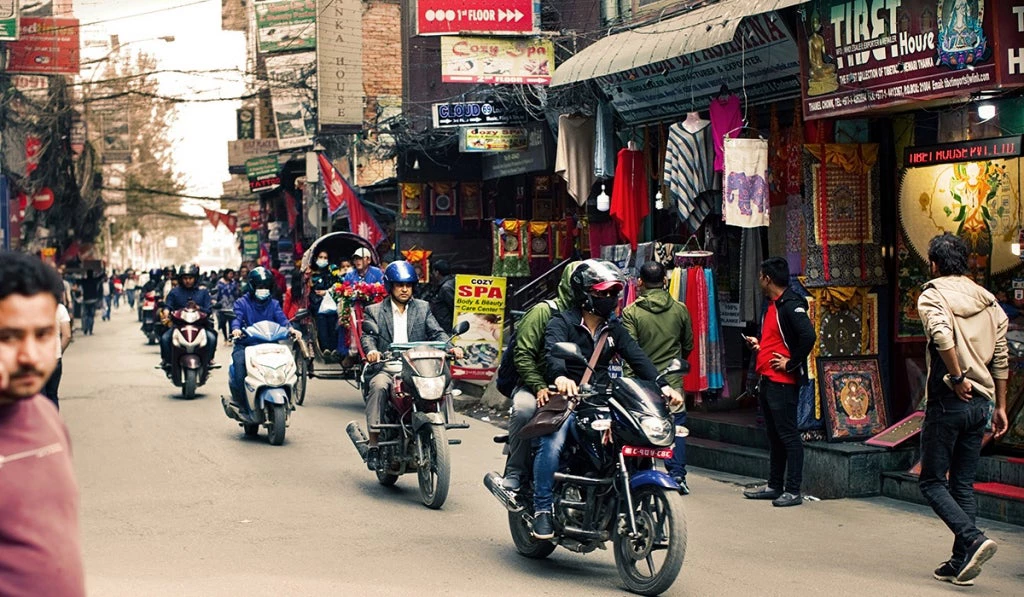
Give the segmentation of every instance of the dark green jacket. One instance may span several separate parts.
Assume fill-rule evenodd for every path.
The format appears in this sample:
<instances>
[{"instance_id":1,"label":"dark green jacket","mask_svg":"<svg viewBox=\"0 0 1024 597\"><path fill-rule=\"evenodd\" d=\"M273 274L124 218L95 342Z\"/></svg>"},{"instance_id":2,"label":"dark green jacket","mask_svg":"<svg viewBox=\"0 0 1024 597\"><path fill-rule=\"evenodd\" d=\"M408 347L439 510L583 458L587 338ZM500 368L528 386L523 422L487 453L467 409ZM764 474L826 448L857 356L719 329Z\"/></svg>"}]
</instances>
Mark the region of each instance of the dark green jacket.
<instances>
[{"instance_id":1,"label":"dark green jacket","mask_svg":"<svg viewBox=\"0 0 1024 597\"><path fill-rule=\"evenodd\" d=\"M545 301L530 308L517 325L516 347L513 356L515 365L521 379L521 384L535 394L541 389L546 388L545 375L544 343L545 329L553 313ZM572 262L565 267L557 291L556 307L559 311L566 310L572 306L572 293L569 280L579 262Z\"/></svg>"},{"instance_id":2,"label":"dark green jacket","mask_svg":"<svg viewBox=\"0 0 1024 597\"><path fill-rule=\"evenodd\" d=\"M693 348L693 336L691 320L686 306L673 298L668 292L662 289L647 289L634 303L625 308L622 315L623 324L632 337L634 337L659 371L664 371L674 358L686 359ZM670 385L675 389L682 391L682 378L678 375L669 376Z\"/></svg>"}]
</instances>

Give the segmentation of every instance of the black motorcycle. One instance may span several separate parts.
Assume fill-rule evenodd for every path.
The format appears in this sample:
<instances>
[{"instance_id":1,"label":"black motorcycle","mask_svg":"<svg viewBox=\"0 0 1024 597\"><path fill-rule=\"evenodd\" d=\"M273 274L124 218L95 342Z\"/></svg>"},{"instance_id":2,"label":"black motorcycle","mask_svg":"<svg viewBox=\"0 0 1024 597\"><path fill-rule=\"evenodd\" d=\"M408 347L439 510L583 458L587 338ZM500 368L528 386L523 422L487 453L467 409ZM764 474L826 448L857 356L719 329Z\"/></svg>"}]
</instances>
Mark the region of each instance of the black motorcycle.
<instances>
[{"instance_id":1,"label":"black motorcycle","mask_svg":"<svg viewBox=\"0 0 1024 597\"><path fill-rule=\"evenodd\" d=\"M612 540L618 573L628 590L645 595L659 595L673 584L682 566L686 549L687 531L678 485L670 476L654 467L654 459L671 459L676 434L686 435L685 427L676 428L658 386L664 384L664 375L683 372L684 364L676 361L663 373L658 384L625 377L614 379L606 386L581 386L571 432L576 441L568 441L563 451L560 470L555 475L553 517L556 537L548 541L532 537L533 507L532 479L525 479L518 493L503 489L501 476L494 472L485 475L484 484L507 510L512 538L519 553L535 560L546 557L559 545L579 553L588 553ZM555 357L587 365L587 360L574 343L558 343L551 349ZM494 438L499 444L508 440L505 435Z\"/></svg>"}]
</instances>

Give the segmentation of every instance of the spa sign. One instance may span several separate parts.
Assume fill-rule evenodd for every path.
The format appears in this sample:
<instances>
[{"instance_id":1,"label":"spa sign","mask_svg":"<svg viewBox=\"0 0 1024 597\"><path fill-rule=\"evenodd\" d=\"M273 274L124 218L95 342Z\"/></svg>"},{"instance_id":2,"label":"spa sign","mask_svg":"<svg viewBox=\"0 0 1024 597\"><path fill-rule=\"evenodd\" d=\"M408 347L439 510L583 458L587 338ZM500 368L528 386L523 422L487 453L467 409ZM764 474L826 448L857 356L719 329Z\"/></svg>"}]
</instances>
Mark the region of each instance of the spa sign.
<instances>
[{"instance_id":1,"label":"spa sign","mask_svg":"<svg viewBox=\"0 0 1024 597\"><path fill-rule=\"evenodd\" d=\"M456 290L454 302L453 326L456 327L463 322L468 322L470 326L468 331L457 338L454 344L464 349L464 357L458 360L452 368L452 375L457 379L487 383L494 376L500 363L506 294L506 279L502 277L467 275L456 275Z\"/></svg>"}]
</instances>

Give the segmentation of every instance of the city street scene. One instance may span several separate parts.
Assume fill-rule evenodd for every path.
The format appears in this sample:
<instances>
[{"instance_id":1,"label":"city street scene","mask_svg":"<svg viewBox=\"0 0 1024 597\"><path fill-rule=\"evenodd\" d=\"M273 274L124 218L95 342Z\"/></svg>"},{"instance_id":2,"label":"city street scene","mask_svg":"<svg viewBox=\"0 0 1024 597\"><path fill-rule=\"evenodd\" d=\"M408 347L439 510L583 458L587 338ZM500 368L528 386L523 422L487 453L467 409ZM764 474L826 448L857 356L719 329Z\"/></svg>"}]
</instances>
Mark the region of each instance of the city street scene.
<instances>
[{"instance_id":1,"label":"city street scene","mask_svg":"<svg viewBox=\"0 0 1024 597\"><path fill-rule=\"evenodd\" d=\"M1024 155L1024 0L0 0L0 597L523 595L1018 595L1024 593L1024 274L1021 160Z\"/></svg>"}]
</instances>

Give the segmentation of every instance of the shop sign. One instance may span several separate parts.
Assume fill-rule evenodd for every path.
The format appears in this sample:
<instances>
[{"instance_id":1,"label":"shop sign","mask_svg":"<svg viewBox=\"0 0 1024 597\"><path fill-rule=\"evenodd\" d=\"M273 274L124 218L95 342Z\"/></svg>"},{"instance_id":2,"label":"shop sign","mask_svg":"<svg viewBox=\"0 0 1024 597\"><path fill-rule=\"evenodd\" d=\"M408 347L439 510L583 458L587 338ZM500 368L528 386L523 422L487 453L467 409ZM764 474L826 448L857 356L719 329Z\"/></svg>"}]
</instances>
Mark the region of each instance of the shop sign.
<instances>
[{"instance_id":1,"label":"shop sign","mask_svg":"<svg viewBox=\"0 0 1024 597\"><path fill-rule=\"evenodd\" d=\"M441 54L442 82L449 83L517 84L549 85L554 67L554 48L551 40L538 38L449 37L441 39Z\"/></svg>"},{"instance_id":2,"label":"shop sign","mask_svg":"<svg viewBox=\"0 0 1024 597\"><path fill-rule=\"evenodd\" d=\"M363 65L362 4L359 0L317 0L317 24L319 41L316 53L318 116L321 131L340 132L360 132L363 124Z\"/></svg>"},{"instance_id":3,"label":"shop sign","mask_svg":"<svg viewBox=\"0 0 1024 597\"><path fill-rule=\"evenodd\" d=\"M18 39L19 27L19 4L18 0L0 0L0 41L13 41Z\"/></svg>"},{"instance_id":4,"label":"shop sign","mask_svg":"<svg viewBox=\"0 0 1024 597\"><path fill-rule=\"evenodd\" d=\"M281 149L293 149L312 145L312 137L316 133L315 100L312 90L316 89L315 52L304 53L269 56L265 59L268 80L271 87L271 97L278 142Z\"/></svg>"},{"instance_id":5,"label":"shop sign","mask_svg":"<svg viewBox=\"0 0 1024 597\"><path fill-rule=\"evenodd\" d=\"M1000 82L1005 85L1024 85L1024 0L1004 0L990 3L990 9L994 12L993 21L997 30L997 50L998 54L997 67L1000 72Z\"/></svg>"},{"instance_id":6,"label":"shop sign","mask_svg":"<svg viewBox=\"0 0 1024 597\"><path fill-rule=\"evenodd\" d=\"M975 90L998 87L993 50L992 3L981 0L940 1L932 0L903 0L899 2L872 0L826 0L820 4L820 12L808 7L802 42L804 114L809 120L861 112L868 109L954 95L965 95Z\"/></svg>"},{"instance_id":7,"label":"shop sign","mask_svg":"<svg viewBox=\"0 0 1024 597\"><path fill-rule=\"evenodd\" d=\"M242 239L243 243L242 253L245 260L254 260L258 259L260 255L259 242L259 233L254 231L253 231L243 233Z\"/></svg>"},{"instance_id":8,"label":"shop sign","mask_svg":"<svg viewBox=\"0 0 1024 597\"><path fill-rule=\"evenodd\" d=\"M535 33L539 32L539 22L540 2L536 0L416 0L417 35L451 35L463 32L516 35Z\"/></svg>"},{"instance_id":9,"label":"shop sign","mask_svg":"<svg viewBox=\"0 0 1024 597\"><path fill-rule=\"evenodd\" d=\"M482 179L490 180L507 176L519 175L533 172L548 171L553 163L553 142L550 135L544 131L545 124L538 124L528 127L528 147L525 151L509 152L487 154L482 157L481 163Z\"/></svg>"},{"instance_id":10,"label":"shop sign","mask_svg":"<svg viewBox=\"0 0 1024 597\"><path fill-rule=\"evenodd\" d=\"M24 17L20 19L19 40L7 44L8 56L6 72L14 73L75 75L79 73L80 63L79 20L72 18L34 18Z\"/></svg>"},{"instance_id":11,"label":"shop sign","mask_svg":"<svg viewBox=\"0 0 1024 597\"><path fill-rule=\"evenodd\" d=\"M432 105L433 128L444 128L461 126L486 125L507 125L524 124L526 120L525 114L510 112L506 107L498 103L470 101L472 102L436 103Z\"/></svg>"},{"instance_id":12,"label":"shop sign","mask_svg":"<svg viewBox=\"0 0 1024 597\"><path fill-rule=\"evenodd\" d=\"M241 108L236 110L236 138L239 140L254 139L255 135L255 111L251 108Z\"/></svg>"},{"instance_id":13,"label":"shop sign","mask_svg":"<svg viewBox=\"0 0 1024 597\"><path fill-rule=\"evenodd\" d=\"M315 24L317 12L315 0L275 0L255 3L255 16L258 39L258 52L265 53L311 49L316 47L316 29Z\"/></svg>"},{"instance_id":14,"label":"shop sign","mask_svg":"<svg viewBox=\"0 0 1024 597\"><path fill-rule=\"evenodd\" d=\"M279 167L277 156L265 156L251 159L246 162L246 173L248 178L250 191L254 192L267 191L275 188L280 184Z\"/></svg>"},{"instance_id":15,"label":"shop sign","mask_svg":"<svg viewBox=\"0 0 1024 597\"><path fill-rule=\"evenodd\" d=\"M988 160L1002 158L1012 158L1021 157L1022 135L920 147L908 147L905 151L905 166L910 167L916 167L958 162Z\"/></svg>"},{"instance_id":16,"label":"shop sign","mask_svg":"<svg viewBox=\"0 0 1024 597\"><path fill-rule=\"evenodd\" d=\"M798 76L800 72L799 57L795 41L775 12L744 18L738 27L733 41L700 51L597 78L597 83L611 99L611 104L627 123L645 122L678 117L689 111L704 109L719 92L723 84L736 93L743 93L749 105L792 99L800 95Z\"/></svg>"},{"instance_id":17,"label":"shop sign","mask_svg":"<svg viewBox=\"0 0 1024 597\"><path fill-rule=\"evenodd\" d=\"M459 151L464 153L526 151L529 146L529 131L523 127L464 127L459 130Z\"/></svg>"},{"instance_id":18,"label":"shop sign","mask_svg":"<svg viewBox=\"0 0 1024 597\"><path fill-rule=\"evenodd\" d=\"M452 366L453 378L469 381L489 382L496 372L500 361L506 297L506 278L500 277L465 275L457 275L454 304L453 327L466 320L470 326L467 332L456 339L455 344L464 350L465 356Z\"/></svg>"},{"instance_id":19,"label":"shop sign","mask_svg":"<svg viewBox=\"0 0 1024 597\"><path fill-rule=\"evenodd\" d=\"M279 146L277 138L265 138L263 139L252 139L246 140L228 141L228 152L229 172L243 174L246 162L250 159L264 156L278 152Z\"/></svg>"},{"instance_id":20,"label":"shop sign","mask_svg":"<svg viewBox=\"0 0 1024 597\"><path fill-rule=\"evenodd\" d=\"M130 126L127 113L124 109L115 109L102 112L98 115L101 123L102 136L101 149L102 163L106 164L131 162L131 151Z\"/></svg>"}]
</instances>

